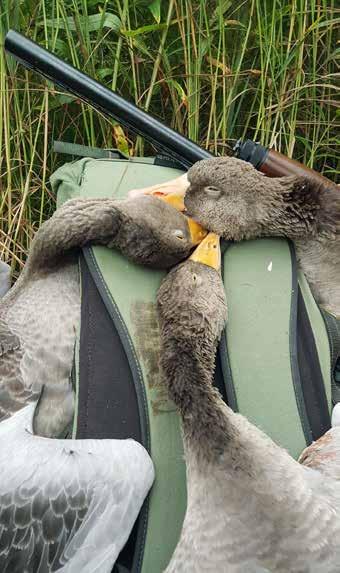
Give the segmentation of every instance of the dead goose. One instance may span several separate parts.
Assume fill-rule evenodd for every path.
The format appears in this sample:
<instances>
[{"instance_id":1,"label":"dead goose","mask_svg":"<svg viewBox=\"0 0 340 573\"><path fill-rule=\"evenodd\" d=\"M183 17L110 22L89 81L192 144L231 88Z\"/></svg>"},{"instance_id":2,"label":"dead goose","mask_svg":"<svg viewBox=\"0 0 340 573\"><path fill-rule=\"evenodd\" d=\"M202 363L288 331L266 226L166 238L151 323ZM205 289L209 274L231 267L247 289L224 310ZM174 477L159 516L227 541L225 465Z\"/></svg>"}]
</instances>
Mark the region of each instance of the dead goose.
<instances>
[{"instance_id":1,"label":"dead goose","mask_svg":"<svg viewBox=\"0 0 340 573\"><path fill-rule=\"evenodd\" d=\"M8 291L10 287L10 273L11 269L10 268L7 264L0 260L0 298L4 296Z\"/></svg>"},{"instance_id":2,"label":"dead goose","mask_svg":"<svg viewBox=\"0 0 340 573\"><path fill-rule=\"evenodd\" d=\"M154 478L152 461L143 447L133 440L62 440L48 439L33 435L33 418L36 404L32 403L0 423L0 569L2 573L48 573L55 571L62 573L110 573L117 558L129 535Z\"/></svg>"},{"instance_id":3,"label":"dead goose","mask_svg":"<svg viewBox=\"0 0 340 573\"><path fill-rule=\"evenodd\" d=\"M33 242L30 254L22 274L15 285L0 302L0 420L14 413L30 400L37 400L43 382L46 389L38 407L35 419L35 432L44 436L60 436L73 418L73 391L69 381L73 356L75 337L80 318L80 301L76 249L91 242L119 249L132 260L149 266L165 268L186 257L195 244L206 234L198 224L188 219L166 202L153 197L141 197L135 200L115 201L111 199L75 199L64 204L39 230Z\"/></svg>"},{"instance_id":4,"label":"dead goose","mask_svg":"<svg viewBox=\"0 0 340 573\"><path fill-rule=\"evenodd\" d=\"M178 407L181 416L187 472L188 503L181 537L165 573L253 573L266 570L275 573L334 573L340 570L340 482L332 477L298 463L241 415L234 413L224 402L212 385L216 349L226 317L226 303L223 285L218 270L218 245L215 237L209 234L188 261L176 266L165 278L158 292L158 308L161 331L161 364L164 380L170 396Z\"/></svg>"},{"instance_id":5,"label":"dead goose","mask_svg":"<svg viewBox=\"0 0 340 573\"><path fill-rule=\"evenodd\" d=\"M286 237L293 240L296 248L297 258L318 303L335 316L340 316L340 266L338 262L340 254L340 189L322 187L307 178L295 177L268 178L254 168L251 164L233 157L220 157L201 161L192 166L185 175L167 183L140 191L146 193L180 194L185 196L184 202L189 214L208 229L215 232L229 240L241 240L267 236ZM138 190L132 194L137 196Z\"/></svg>"}]
</instances>

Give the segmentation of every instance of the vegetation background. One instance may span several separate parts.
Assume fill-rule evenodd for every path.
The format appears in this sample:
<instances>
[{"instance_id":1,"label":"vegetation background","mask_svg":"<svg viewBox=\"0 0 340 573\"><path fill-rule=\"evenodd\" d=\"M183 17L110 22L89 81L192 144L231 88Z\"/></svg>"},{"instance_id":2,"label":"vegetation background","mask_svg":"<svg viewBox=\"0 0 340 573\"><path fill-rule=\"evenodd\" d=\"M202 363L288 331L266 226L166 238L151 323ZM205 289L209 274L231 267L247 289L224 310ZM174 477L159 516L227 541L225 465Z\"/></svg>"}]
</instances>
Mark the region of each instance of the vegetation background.
<instances>
[{"instance_id":1,"label":"vegetation background","mask_svg":"<svg viewBox=\"0 0 340 573\"><path fill-rule=\"evenodd\" d=\"M172 127L215 153L227 154L236 139L248 137L275 148L307 164L335 181L338 166L339 126L340 121L338 71L340 9L334 0L86 0L0 0L0 257L11 264L16 275L21 269L35 231L55 207L48 183L50 174L70 157L53 154L52 140L62 140L100 147L118 147L132 155L145 153L143 141L79 101L61 91L5 56L3 45L5 33L10 28L20 31L144 109L151 112Z\"/></svg>"}]
</instances>

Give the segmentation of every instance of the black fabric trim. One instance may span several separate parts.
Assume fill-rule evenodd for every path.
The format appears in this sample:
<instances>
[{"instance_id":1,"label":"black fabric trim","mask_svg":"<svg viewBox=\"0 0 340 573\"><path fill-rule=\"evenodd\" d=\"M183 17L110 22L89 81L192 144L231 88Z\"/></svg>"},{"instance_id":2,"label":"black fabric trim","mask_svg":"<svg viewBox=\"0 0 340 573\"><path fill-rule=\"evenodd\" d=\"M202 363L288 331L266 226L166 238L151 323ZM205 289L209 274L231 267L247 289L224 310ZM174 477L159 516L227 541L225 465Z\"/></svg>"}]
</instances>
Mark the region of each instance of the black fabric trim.
<instances>
[{"instance_id":1,"label":"black fabric trim","mask_svg":"<svg viewBox=\"0 0 340 573\"><path fill-rule=\"evenodd\" d=\"M222 371L225 391L225 401L235 413L239 411L237 399L237 395L235 389L230 362L228 351L227 338L226 330L224 330L222 334L218 350L218 353Z\"/></svg>"},{"instance_id":2,"label":"black fabric trim","mask_svg":"<svg viewBox=\"0 0 340 573\"><path fill-rule=\"evenodd\" d=\"M128 339L128 333L117 308L106 290L99 270L95 264L91 249L85 248L80 258L82 295L79 364L79 385L77 438L113 438L117 439L132 438L138 441L150 452L150 443L146 405L142 409L137 395L141 393L142 380L137 379L138 365L133 364L134 356L129 346L133 344ZM140 573L145 544L149 502L147 498L126 544L117 560L114 571L119 567L126 567L130 573Z\"/></svg>"},{"instance_id":3,"label":"black fabric trim","mask_svg":"<svg viewBox=\"0 0 340 573\"><path fill-rule=\"evenodd\" d=\"M82 439L88 438L99 439L111 438L116 439L133 438L142 444L142 439L137 398L132 375L123 346L116 328L108 313L85 261L82 255L80 259L82 297L79 368L79 384L77 438Z\"/></svg>"},{"instance_id":4,"label":"black fabric trim","mask_svg":"<svg viewBox=\"0 0 340 573\"><path fill-rule=\"evenodd\" d=\"M237 399L228 352L227 337L226 329L224 329L221 338L218 349L217 358L217 363L219 370L216 369L214 380L214 384L219 390L224 400L234 412L239 412ZM224 283L224 255L228 248L231 246L232 242L221 239L221 276Z\"/></svg>"},{"instance_id":5,"label":"black fabric trim","mask_svg":"<svg viewBox=\"0 0 340 573\"><path fill-rule=\"evenodd\" d=\"M326 328L330 347L331 361L331 384L332 400L333 404L340 402L340 381L337 380L340 370L340 319L338 319L323 309L320 309Z\"/></svg>"},{"instance_id":6,"label":"black fabric trim","mask_svg":"<svg viewBox=\"0 0 340 573\"><path fill-rule=\"evenodd\" d=\"M142 373L134 349L129 333L123 320L116 304L107 288L93 254L91 247L87 247L82 250L88 269L99 292L102 300L111 319L117 331L129 365L133 380L136 393L139 413L139 417L141 432L141 442L150 454L150 438L148 412L147 401Z\"/></svg>"},{"instance_id":7,"label":"black fabric trim","mask_svg":"<svg viewBox=\"0 0 340 573\"><path fill-rule=\"evenodd\" d=\"M298 339L297 332L298 310L298 293L297 264L294 245L289 241L288 243L290 251L292 267L292 287L290 321L289 337L290 355L291 371L297 406L300 418L301 424L303 430L307 445L311 444L313 440L313 436L307 413L306 408L300 375L298 359Z\"/></svg>"},{"instance_id":8,"label":"black fabric trim","mask_svg":"<svg viewBox=\"0 0 340 573\"><path fill-rule=\"evenodd\" d=\"M215 366L213 384L220 392L221 396L225 403L229 404L226 391L225 378L224 372L222 367L222 363L220 347L221 347L222 340L221 340L216 356L215 362Z\"/></svg>"},{"instance_id":9,"label":"black fabric trim","mask_svg":"<svg viewBox=\"0 0 340 573\"><path fill-rule=\"evenodd\" d=\"M311 429L313 440L320 438L331 426L331 422L323 378L319 360L317 348L302 293L300 287L298 287L298 303L297 326L297 349L298 363L302 390L308 418Z\"/></svg>"}]
</instances>

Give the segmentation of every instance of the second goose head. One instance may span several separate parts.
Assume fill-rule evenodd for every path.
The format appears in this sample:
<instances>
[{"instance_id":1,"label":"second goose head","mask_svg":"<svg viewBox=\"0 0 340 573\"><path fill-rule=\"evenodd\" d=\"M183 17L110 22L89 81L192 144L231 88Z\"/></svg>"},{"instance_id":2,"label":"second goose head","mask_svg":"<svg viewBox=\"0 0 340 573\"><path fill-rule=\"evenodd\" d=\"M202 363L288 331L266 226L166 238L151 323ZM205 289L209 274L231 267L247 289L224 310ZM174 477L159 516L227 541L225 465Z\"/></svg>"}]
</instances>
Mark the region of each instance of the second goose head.
<instances>
[{"instance_id":1,"label":"second goose head","mask_svg":"<svg viewBox=\"0 0 340 573\"><path fill-rule=\"evenodd\" d=\"M177 198L142 196L120 200L110 198L88 199L78 198L65 202L39 230L33 242L28 264L32 270L46 269L62 259L67 252L84 246L90 243L117 249L134 262L156 268L168 268L186 258L194 247L202 240L207 233L199 224L182 213L183 198L178 205Z\"/></svg>"},{"instance_id":2,"label":"second goose head","mask_svg":"<svg viewBox=\"0 0 340 573\"><path fill-rule=\"evenodd\" d=\"M124 255L138 263L159 268L168 268L186 258L194 247L200 243L207 233L203 227L192 219L185 216L181 211L184 206L183 200L175 195L167 196L142 196L117 202L116 206L119 211L119 216L121 223L117 232L112 241L106 246L118 248Z\"/></svg>"},{"instance_id":3,"label":"second goose head","mask_svg":"<svg viewBox=\"0 0 340 573\"><path fill-rule=\"evenodd\" d=\"M322 226L325 231L330 222L323 215L322 203L324 194L320 193L320 187L307 178L292 176L276 178L268 178L248 163L233 157L219 157L198 162L188 172L188 186L185 196L185 203L188 213L208 229L217 233L227 239L236 241L264 236L279 236L293 239L318 234Z\"/></svg>"}]
</instances>

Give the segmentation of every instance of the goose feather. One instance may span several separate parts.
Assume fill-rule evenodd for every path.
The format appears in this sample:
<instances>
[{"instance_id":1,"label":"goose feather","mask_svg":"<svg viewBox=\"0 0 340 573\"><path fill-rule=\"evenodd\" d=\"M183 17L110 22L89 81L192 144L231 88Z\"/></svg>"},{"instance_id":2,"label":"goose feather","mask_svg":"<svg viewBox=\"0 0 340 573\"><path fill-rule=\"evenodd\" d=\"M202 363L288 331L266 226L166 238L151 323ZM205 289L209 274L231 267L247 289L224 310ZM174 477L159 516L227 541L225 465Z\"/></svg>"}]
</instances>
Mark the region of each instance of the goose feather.
<instances>
[{"instance_id":1,"label":"goose feather","mask_svg":"<svg viewBox=\"0 0 340 573\"><path fill-rule=\"evenodd\" d=\"M145 449L133 440L59 440L44 438L33 434L33 418L36 404L32 403L0 423L0 464L1 470L0 493L0 569L2 573L49 573L53 571L60 573L110 573L119 552L126 541L154 478L154 472L151 460Z\"/></svg>"}]
</instances>

